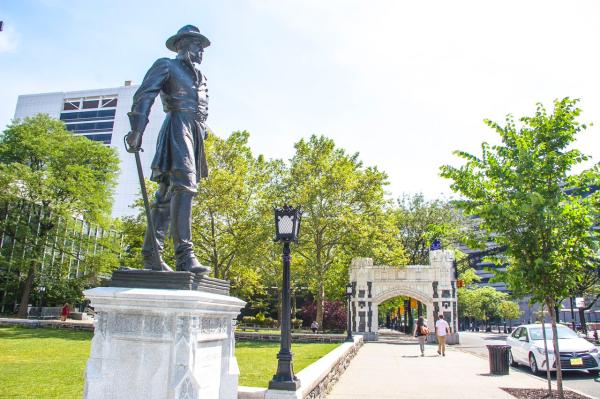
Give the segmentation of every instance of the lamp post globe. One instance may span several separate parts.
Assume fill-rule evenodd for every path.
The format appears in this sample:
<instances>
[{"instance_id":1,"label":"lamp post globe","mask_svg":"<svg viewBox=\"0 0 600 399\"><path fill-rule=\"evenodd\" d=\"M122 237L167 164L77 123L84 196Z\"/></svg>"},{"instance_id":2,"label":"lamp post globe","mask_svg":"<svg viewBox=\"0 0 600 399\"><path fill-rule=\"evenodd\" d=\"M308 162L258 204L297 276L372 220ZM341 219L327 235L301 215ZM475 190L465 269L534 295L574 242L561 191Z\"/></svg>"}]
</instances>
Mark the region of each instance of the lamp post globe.
<instances>
[{"instance_id":1,"label":"lamp post globe","mask_svg":"<svg viewBox=\"0 0 600 399\"><path fill-rule=\"evenodd\" d=\"M353 292L353 286L350 282L346 287L347 307L347 334L346 341L351 342L353 341L352 330L351 309L351 299Z\"/></svg>"},{"instance_id":2,"label":"lamp post globe","mask_svg":"<svg viewBox=\"0 0 600 399\"><path fill-rule=\"evenodd\" d=\"M283 273L282 296L282 308L280 344L280 350L277 356L278 361L277 372L269 383L269 389L279 390L296 391L300 386L300 382L294 374L293 369L293 355L291 351L291 314L290 291L290 267L291 259L290 242L297 242L300 228L300 223L302 212L300 208L295 208L285 205L284 207L274 209L275 221L275 242L281 241L283 244Z\"/></svg>"}]
</instances>

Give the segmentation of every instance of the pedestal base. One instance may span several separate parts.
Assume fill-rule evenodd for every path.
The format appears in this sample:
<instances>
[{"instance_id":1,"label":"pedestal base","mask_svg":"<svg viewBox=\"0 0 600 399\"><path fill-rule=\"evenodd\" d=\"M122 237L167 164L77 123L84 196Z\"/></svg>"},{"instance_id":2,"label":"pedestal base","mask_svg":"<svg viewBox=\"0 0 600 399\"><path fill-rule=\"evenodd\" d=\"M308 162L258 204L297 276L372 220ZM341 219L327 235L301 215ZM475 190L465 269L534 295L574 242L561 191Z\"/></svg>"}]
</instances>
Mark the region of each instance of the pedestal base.
<instances>
[{"instance_id":1,"label":"pedestal base","mask_svg":"<svg viewBox=\"0 0 600 399\"><path fill-rule=\"evenodd\" d=\"M89 399L184 399L237 399L237 382L239 373L234 353L234 320L245 303L237 298L199 291L106 287L99 287L84 292L95 308L97 317L95 332L86 369L84 398Z\"/></svg>"},{"instance_id":2,"label":"pedestal base","mask_svg":"<svg viewBox=\"0 0 600 399\"><path fill-rule=\"evenodd\" d=\"M272 380L269 382L268 389L271 390L278 390L295 391L299 389L300 387L300 381L296 379L297 380L289 381L278 381Z\"/></svg>"}]
</instances>

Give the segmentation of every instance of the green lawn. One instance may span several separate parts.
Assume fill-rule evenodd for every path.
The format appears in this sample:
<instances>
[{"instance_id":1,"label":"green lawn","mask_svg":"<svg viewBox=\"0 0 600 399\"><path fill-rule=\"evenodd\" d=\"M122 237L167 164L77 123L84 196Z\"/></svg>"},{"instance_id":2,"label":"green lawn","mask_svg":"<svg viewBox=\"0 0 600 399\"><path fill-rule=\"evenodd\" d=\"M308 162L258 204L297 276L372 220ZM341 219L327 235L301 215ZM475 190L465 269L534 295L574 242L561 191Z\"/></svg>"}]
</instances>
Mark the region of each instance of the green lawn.
<instances>
[{"instance_id":1,"label":"green lawn","mask_svg":"<svg viewBox=\"0 0 600 399\"><path fill-rule=\"evenodd\" d=\"M0 329L0 398L81 398L83 393L83 374L89 351L92 333L51 329L34 329L9 327ZM236 353L240 369L240 385L266 387L276 370L277 361L276 357L279 347L277 342L246 342L236 343ZM297 372L335 348L339 344L293 344L294 360L294 370Z\"/></svg>"},{"instance_id":2,"label":"green lawn","mask_svg":"<svg viewBox=\"0 0 600 399\"><path fill-rule=\"evenodd\" d=\"M279 350L279 342L240 341L236 343L236 355L240 369L240 374L239 385L261 387L267 387L269 381L275 373L277 368L277 361L276 356ZM298 343L292 345L294 372L297 372L319 359L339 345L334 343Z\"/></svg>"}]
</instances>

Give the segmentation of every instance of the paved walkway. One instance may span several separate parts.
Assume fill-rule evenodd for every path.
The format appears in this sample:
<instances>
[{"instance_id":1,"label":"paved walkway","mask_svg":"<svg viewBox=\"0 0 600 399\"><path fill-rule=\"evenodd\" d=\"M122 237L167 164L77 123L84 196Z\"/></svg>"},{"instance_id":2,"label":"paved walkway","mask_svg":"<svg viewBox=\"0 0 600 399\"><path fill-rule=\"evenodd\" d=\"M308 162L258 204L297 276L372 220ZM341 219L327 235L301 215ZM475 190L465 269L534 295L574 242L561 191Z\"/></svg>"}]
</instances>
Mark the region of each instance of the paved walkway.
<instances>
[{"instance_id":1,"label":"paved walkway","mask_svg":"<svg viewBox=\"0 0 600 399\"><path fill-rule=\"evenodd\" d=\"M488 360L448 347L445 358L436 354L437 346L427 345L425 357L420 357L418 345L398 345L387 343L367 343L361 349L326 399L385 399L390 398L441 399L466 398L489 399L501 398L508 399L514 397L502 391L499 387L528 388L542 388L546 386L544 381L520 372L512 372L506 376L490 376Z\"/></svg>"}]
</instances>

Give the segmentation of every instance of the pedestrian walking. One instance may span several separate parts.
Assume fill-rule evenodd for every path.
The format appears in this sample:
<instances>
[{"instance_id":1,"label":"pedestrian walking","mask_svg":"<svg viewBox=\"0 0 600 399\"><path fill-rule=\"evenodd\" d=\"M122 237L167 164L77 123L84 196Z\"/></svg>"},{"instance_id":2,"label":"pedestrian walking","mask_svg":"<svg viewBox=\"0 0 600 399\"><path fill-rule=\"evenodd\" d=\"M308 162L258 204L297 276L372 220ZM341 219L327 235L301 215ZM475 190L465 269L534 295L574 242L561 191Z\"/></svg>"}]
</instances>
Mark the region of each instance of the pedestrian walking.
<instances>
[{"instance_id":1,"label":"pedestrian walking","mask_svg":"<svg viewBox=\"0 0 600 399\"><path fill-rule=\"evenodd\" d=\"M316 334L319 327L319 325L316 321L315 319L311 324L311 329L313 332L313 334Z\"/></svg>"},{"instance_id":2,"label":"pedestrian walking","mask_svg":"<svg viewBox=\"0 0 600 399\"><path fill-rule=\"evenodd\" d=\"M419 317L416 324L415 330L413 335L418 339L419 344L421 353L421 357L424 357L425 342L427 337L429 333L429 329L425 326L423 317Z\"/></svg>"},{"instance_id":3,"label":"pedestrian walking","mask_svg":"<svg viewBox=\"0 0 600 399\"><path fill-rule=\"evenodd\" d=\"M68 303L65 303L62 308L61 311L61 321L66 321L66 320L69 316L70 312L70 308Z\"/></svg>"},{"instance_id":4,"label":"pedestrian walking","mask_svg":"<svg viewBox=\"0 0 600 399\"><path fill-rule=\"evenodd\" d=\"M446 337L450 332L450 328L448 324L444 319L444 315L440 314L438 319L435 324L437 340L438 342L438 349L437 353L440 355L445 356L445 351Z\"/></svg>"}]
</instances>

